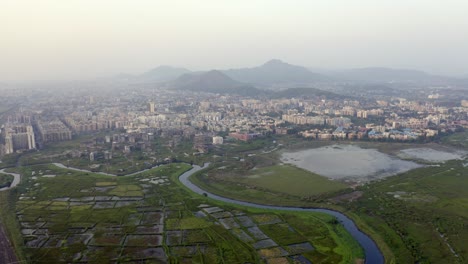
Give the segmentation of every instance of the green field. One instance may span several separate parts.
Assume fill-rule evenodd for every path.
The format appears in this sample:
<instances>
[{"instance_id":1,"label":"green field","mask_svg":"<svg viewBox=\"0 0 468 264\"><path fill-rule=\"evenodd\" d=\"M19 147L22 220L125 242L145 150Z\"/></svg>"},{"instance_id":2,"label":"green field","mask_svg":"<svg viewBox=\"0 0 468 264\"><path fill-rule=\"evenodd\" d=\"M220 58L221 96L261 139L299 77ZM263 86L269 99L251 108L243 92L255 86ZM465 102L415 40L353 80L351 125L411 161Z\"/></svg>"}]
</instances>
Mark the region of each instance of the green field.
<instances>
[{"instance_id":1,"label":"green field","mask_svg":"<svg viewBox=\"0 0 468 264\"><path fill-rule=\"evenodd\" d=\"M464 149L468 149L468 131L464 131L466 132L459 132L442 138L442 143L445 144L457 147L459 147Z\"/></svg>"},{"instance_id":2,"label":"green field","mask_svg":"<svg viewBox=\"0 0 468 264\"><path fill-rule=\"evenodd\" d=\"M268 165L264 167L246 167L245 163L240 166L234 162L228 165L225 163L218 164L203 172L196 174L191 177L191 181L198 185L209 192L236 199L258 203L278 205L313 206L318 206L309 201L321 200L321 198L346 189L346 185L340 182L330 180L324 177L293 166L285 164L281 165ZM265 165L265 159L261 157L254 157L250 160L254 164L260 164Z\"/></svg>"},{"instance_id":3,"label":"green field","mask_svg":"<svg viewBox=\"0 0 468 264\"><path fill-rule=\"evenodd\" d=\"M5 186L13 181L13 176L6 174L0 173L0 186Z\"/></svg>"},{"instance_id":4,"label":"green field","mask_svg":"<svg viewBox=\"0 0 468 264\"><path fill-rule=\"evenodd\" d=\"M278 157L276 153L263 154L262 150L243 152L252 154L246 155L236 154L246 159L241 161L229 157L220 163L212 164L211 168L192 176L191 181L210 192L235 199L265 204L326 207L341 211L353 219L359 227L371 236L379 246L388 263L465 263L468 259L468 249L466 251L468 218L468 161L450 161L445 163L431 164L427 167L414 170L376 182L366 184L353 190L338 182L332 182L318 176L287 165L279 165ZM433 143L427 144L382 143L358 142L359 146L365 148L375 148L384 153L395 155L405 148L424 147L447 150L446 146ZM292 140L286 148L299 149L333 143L311 142L301 143ZM454 146L461 146L460 142L465 140L466 134L454 134L449 137ZM362 193L362 197L350 200L346 199L339 201L334 198L353 192ZM313 185L324 191L314 193ZM298 177L299 181L293 181L294 177Z\"/></svg>"},{"instance_id":5,"label":"green field","mask_svg":"<svg viewBox=\"0 0 468 264\"><path fill-rule=\"evenodd\" d=\"M319 213L300 213L246 208L213 201L208 198L187 191L177 180L178 176L190 168L187 164L173 163L130 176L114 177L59 168L48 164L9 169L21 173L23 177L22 182L13 192L2 192L0 198L2 202L1 215L12 236L19 253L30 263L50 263L83 261L91 263L126 262L144 261L148 262L193 263L256 263L292 261L292 257L301 255L315 263L353 263L362 259L363 253L357 242L330 216ZM10 196L8 203L3 203L6 198Z\"/></svg>"},{"instance_id":6,"label":"green field","mask_svg":"<svg viewBox=\"0 0 468 264\"><path fill-rule=\"evenodd\" d=\"M436 167L429 167L417 169L379 182L371 183L360 188L364 194L360 199L354 202L341 204L357 215L358 219L367 223L390 248L394 255L393 262L398 263L466 263L468 259L468 251L466 245L468 241L468 196L468 168L463 165L467 161L451 161Z\"/></svg>"},{"instance_id":7,"label":"green field","mask_svg":"<svg viewBox=\"0 0 468 264\"><path fill-rule=\"evenodd\" d=\"M59 258L72 263L74 254L79 250L87 252L82 257L98 262L114 260L131 261L138 259L155 260L147 257L140 246L142 240L159 249L173 263L193 262L204 263L236 263L243 262L262 263L266 258L271 262L292 261L282 256L283 249L294 253L294 244L309 243L315 250L299 253L314 263L354 263L362 257L362 251L349 234L328 215L258 210L221 203L189 192L177 182L177 176L189 168L187 164L173 163L130 176L113 177L58 168L49 164L7 169L23 174L23 182L8 195L9 212L2 206L4 222L12 230L13 240L26 258L31 259L41 256L39 263L53 262ZM287 164L280 165L278 149L298 149L328 145L338 142L305 141L294 136L269 137L250 143L233 141L212 149L208 155L181 155L192 148L184 142L178 150L164 147L163 141L154 143L161 147L159 154L138 152L127 158L117 153L111 162L97 161L101 166L95 170L124 174L146 168L143 161L168 155L198 164L209 161L212 166L190 177L192 181L209 192L236 199L266 204L332 208L341 211L354 220L359 227L377 242L388 263L467 263L468 251L465 246L468 242L468 179L466 161L453 161L415 170L364 185L353 190L343 184ZM34 152L21 155L21 164L28 164L57 161L67 164L67 155L53 156L75 146L86 137L71 142L55 145L45 151L46 155ZM37 232L46 227L51 232L47 242L72 240L57 247L30 247L35 235L21 235L20 229L31 229L23 223L45 222L45 226L31 228ZM253 235L237 217L239 212L250 218L260 231L279 245L265 248L254 248L256 241L242 240ZM375 148L392 156L402 149L423 145L396 143L358 142L361 147ZM90 241L72 243L76 229L95 234ZM459 146L467 135L458 133L442 139L444 143ZM69 165L89 169L90 163L85 157L70 159ZM222 212L206 213L206 219L199 216L202 204L219 207ZM361 192L362 196L356 200L334 199L355 191ZM17 155L5 156L3 165L14 166ZM96 252L88 249L99 245L103 250ZM155 231L160 224L164 226L162 231ZM165 215L161 223L161 211ZM67 202L59 199L69 197Z\"/></svg>"},{"instance_id":8,"label":"green field","mask_svg":"<svg viewBox=\"0 0 468 264\"><path fill-rule=\"evenodd\" d=\"M251 170L248 176L240 178L239 182L249 185L267 189L274 192L286 193L290 195L303 197L306 196L313 196L336 191L346 188L346 185L339 182L330 180L324 177L304 170L290 165L277 165L273 166L256 169Z\"/></svg>"}]
</instances>

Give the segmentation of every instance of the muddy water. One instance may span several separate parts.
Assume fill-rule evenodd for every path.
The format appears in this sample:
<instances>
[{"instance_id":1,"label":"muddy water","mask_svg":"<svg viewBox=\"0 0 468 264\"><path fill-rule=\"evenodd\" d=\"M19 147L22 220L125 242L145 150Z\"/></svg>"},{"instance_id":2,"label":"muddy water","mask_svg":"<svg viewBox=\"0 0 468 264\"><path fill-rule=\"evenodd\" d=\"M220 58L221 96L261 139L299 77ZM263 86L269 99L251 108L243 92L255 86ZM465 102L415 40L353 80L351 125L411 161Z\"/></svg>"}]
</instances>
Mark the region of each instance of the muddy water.
<instances>
[{"instance_id":1,"label":"muddy water","mask_svg":"<svg viewBox=\"0 0 468 264\"><path fill-rule=\"evenodd\" d=\"M334 145L324 147L304 150L295 152L286 152L282 154L281 159L284 163L289 163L318 174L332 179L341 180L366 181L374 179L379 179L407 171L422 166L414 162L401 160L380 152L375 149L365 149L352 145Z\"/></svg>"},{"instance_id":2,"label":"muddy water","mask_svg":"<svg viewBox=\"0 0 468 264\"><path fill-rule=\"evenodd\" d=\"M442 162L457 159L461 159L468 153L460 151L448 152L436 150L429 148L413 148L411 149L407 149L401 150L401 154L399 156L403 158L412 158L432 162Z\"/></svg>"}]
</instances>

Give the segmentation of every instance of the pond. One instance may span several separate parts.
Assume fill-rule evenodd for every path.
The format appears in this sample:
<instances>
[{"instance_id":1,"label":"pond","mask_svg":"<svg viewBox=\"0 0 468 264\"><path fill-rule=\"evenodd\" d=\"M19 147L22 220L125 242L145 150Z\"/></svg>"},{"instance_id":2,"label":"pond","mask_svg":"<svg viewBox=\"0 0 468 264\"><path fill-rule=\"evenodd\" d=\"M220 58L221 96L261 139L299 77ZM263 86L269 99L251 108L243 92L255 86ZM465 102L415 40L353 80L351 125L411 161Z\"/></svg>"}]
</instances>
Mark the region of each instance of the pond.
<instances>
[{"instance_id":1,"label":"pond","mask_svg":"<svg viewBox=\"0 0 468 264\"><path fill-rule=\"evenodd\" d=\"M283 162L292 164L304 169L335 180L366 181L383 178L423 166L414 162L401 160L380 152L375 149L364 149L354 145L332 145L323 147L293 152L286 152L282 154L281 159Z\"/></svg>"}]
</instances>

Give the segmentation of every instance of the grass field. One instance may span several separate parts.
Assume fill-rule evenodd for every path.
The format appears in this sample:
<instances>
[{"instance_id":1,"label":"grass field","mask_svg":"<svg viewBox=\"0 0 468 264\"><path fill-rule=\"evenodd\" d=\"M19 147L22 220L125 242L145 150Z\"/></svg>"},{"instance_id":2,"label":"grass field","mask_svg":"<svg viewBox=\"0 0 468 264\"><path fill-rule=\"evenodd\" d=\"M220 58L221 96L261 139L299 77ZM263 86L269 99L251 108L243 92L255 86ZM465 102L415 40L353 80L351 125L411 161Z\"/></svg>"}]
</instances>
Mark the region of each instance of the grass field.
<instances>
[{"instance_id":1,"label":"grass field","mask_svg":"<svg viewBox=\"0 0 468 264\"><path fill-rule=\"evenodd\" d=\"M330 180L324 177L304 170L290 165L277 165L273 166L256 169L250 171L250 174L245 177L240 178L239 181L248 185L264 188L274 192L278 192L300 197L320 195L320 194L338 191L347 187L346 185L339 182Z\"/></svg>"},{"instance_id":2,"label":"grass field","mask_svg":"<svg viewBox=\"0 0 468 264\"><path fill-rule=\"evenodd\" d=\"M250 209L217 202L190 193L177 183L176 177L188 169L188 165L175 163L158 167L132 176L114 177L62 169L46 164L13 169L24 176L22 183L16 189L13 200L23 195L22 200L16 202L10 214L10 225L15 227L17 244L30 243L30 237L22 236L14 215L19 213L22 223L47 221L47 227L59 241L81 239L72 235L78 228L93 232L94 236L84 249L81 243L64 244L56 248L26 248L28 257L42 256L41 263L56 259L60 255L70 257L79 249L86 251L90 260L107 262L113 259L128 261L138 259L143 249L134 245L137 240L148 239L168 256L167 261L209 263L218 262L231 263L248 262L257 263L282 253L281 248L293 252L295 244L310 243L315 249L301 254L315 263L353 263L362 257L362 251L350 235L328 215L291 213ZM364 195L356 201L339 201L328 198L352 191L344 185L290 165L279 165L277 149L315 147L336 143L330 142L306 141L289 135L283 138L265 138L251 144L233 141L211 151L218 157L207 155L185 157L189 162L200 163L210 160L212 167L195 175L190 179L207 191L236 199L267 204L337 208L353 219L359 227L376 241L389 263L467 263L468 251L465 246L468 242L468 179L466 161L452 161L436 166L418 169L377 182L373 182L358 188ZM257 241L244 241L246 235L253 237L249 230L236 218L239 211L251 218L261 232L276 242L278 246L258 249L253 247ZM362 147L377 148L384 153L395 154L403 148L411 148L422 144L355 142ZM199 218L199 205L205 203L223 210L212 214L207 213L207 218ZM145 167L126 161L120 165L113 166L109 171L116 172L123 167L128 173ZM82 158L70 162L86 169L90 162ZM448 138L458 144L463 138L462 134L455 134ZM164 179L170 178L172 183L159 185L149 182ZM86 248L94 245L104 246L98 254ZM64 143L51 152L59 152L71 146ZM262 225L272 219L281 219L278 223ZM11 156L5 161L14 165L15 156ZM68 197L74 201L53 200ZM155 226L165 226L160 233ZM197 249L201 244L208 245L201 250ZM115 197L110 202L102 197ZM32 181L33 171L38 179ZM115 155L115 163L122 159ZM52 236L47 243L55 243ZM44 175L56 175L56 177L41 177ZM22 160L25 164L29 153ZM54 160L48 158L40 162ZM104 165L99 170L107 170Z\"/></svg>"},{"instance_id":3,"label":"grass field","mask_svg":"<svg viewBox=\"0 0 468 264\"><path fill-rule=\"evenodd\" d=\"M4 186L13 181L13 176L6 174L0 173L0 186Z\"/></svg>"},{"instance_id":4,"label":"grass field","mask_svg":"<svg viewBox=\"0 0 468 264\"><path fill-rule=\"evenodd\" d=\"M468 149L468 131L464 131L466 132L459 132L442 138L442 143L445 144L457 147L459 147L464 149Z\"/></svg>"},{"instance_id":5,"label":"grass field","mask_svg":"<svg viewBox=\"0 0 468 264\"><path fill-rule=\"evenodd\" d=\"M466 246L468 242L468 230L464 227L468 226L468 169L463 165L464 161L451 161L436 167L429 167L417 169L379 182L371 183L361 188L364 194L362 198L354 202L342 204L355 213L364 221L389 245L394 255L393 261L397 263L465 263L468 259L468 250Z\"/></svg>"},{"instance_id":6,"label":"grass field","mask_svg":"<svg viewBox=\"0 0 468 264\"><path fill-rule=\"evenodd\" d=\"M347 189L346 185L340 182L330 180L326 178L291 165L270 165L259 168L255 167L251 169L240 166L235 163L223 163L219 164L204 172L196 174L191 177L191 181L210 192L220 195L236 199L258 203L288 206L317 206L317 204L312 204L310 200L319 200L323 197L336 192ZM259 160L259 156L254 158ZM263 160L259 163L265 163Z\"/></svg>"},{"instance_id":7,"label":"grass field","mask_svg":"<svg viewBox=\"0 0 468 264\"><path fill-rule=\"evenodd\" d=\"M25 261L26 257L22 249L23 241L20 231L20 227L15 214L16 190L14 189L0 192L0 220L8 234L11 242L17 251L17 256L19 261Z\"/></svg>"},{"instance_id":8,"label":"grass field","mask_svg":"<svg viewBox=\"0 0 468 264\"><path fill-rule=\"evenodd\" d=\"M177 180L178 176L190 168L187 164L173 163L130 176L114 177L65 169L47 164L10 169L23 175L22 183L13 192L0 192L2 219L12 231L16 247L28 262L47 263L86 261L92 263L124 262L133 261L184 263L265 263L280 254L284 261L292 261L292 257L301 255L315 263L353 263L363 257L358 243L330 216L318 213L295 213L239 207L212 201L208 198L188 192ZM9 202L3 203L9 193Z\"/></svg>"},{"instance_id":9,"label":"grass field","mask_svg":"<svg viewBox=\"0 0 468 264\"><path fill-rule=\"evenodd\" d=\"M257 150L239 156L245 158L244 162L227 159L213 165L209 170L193 175L191 181L210 192L235 199L266 204L305 206L322 206L342 211L354 220L358 226L372 237L380 247L388 263L448 263L465 263L468 259L468 251L465 247L468 235L465 227L468 226L468 174L467 161L452 161L414 170L376 182L369 183L356 189L364 194L356 201L347 200L339 202L329 199L352 191L338 182L331 182L323 178L309 177L307 172L302 174L297 168L278 164L277 156ZM385 154L396 155L403 149L419 147L427 147L439 150L450 151L446 146L433 143L421 144L354 142L364 148L376 148ZM299 142L293 139L281 148L301 149L320 146L337 142ZM454 134L448 138L457 144L451 144L460 147L460 142L465 140L465 134ZM314 185L324 192L312 193L314 189L309 187ZM292 180L295 176L301 179L296 182Z\"/></svg>"}]
</instances>

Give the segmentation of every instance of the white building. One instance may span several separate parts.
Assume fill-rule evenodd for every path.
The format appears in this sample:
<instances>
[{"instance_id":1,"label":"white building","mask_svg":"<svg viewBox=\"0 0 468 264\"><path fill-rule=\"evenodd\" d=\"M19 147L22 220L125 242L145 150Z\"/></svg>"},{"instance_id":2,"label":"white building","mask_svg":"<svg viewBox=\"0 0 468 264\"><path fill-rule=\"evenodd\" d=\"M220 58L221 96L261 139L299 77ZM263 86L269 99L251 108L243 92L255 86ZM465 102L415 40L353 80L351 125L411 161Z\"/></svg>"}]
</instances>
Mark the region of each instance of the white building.
<instances>
[{"instance_id":1,"label":"white building","mask_svg":"<svg viewBox=\"0 0 468 264\"><path fill-rule=\"evenodd\" d=\"M214 136L212 139L213 146L214 145L223 144L223 137L218 136Z\"/></svg>"}]
</instances>

